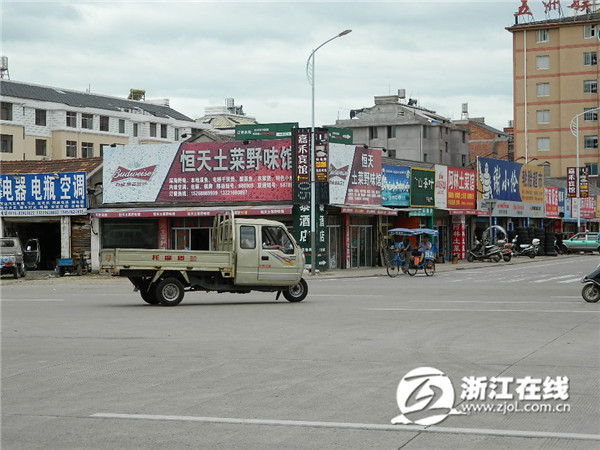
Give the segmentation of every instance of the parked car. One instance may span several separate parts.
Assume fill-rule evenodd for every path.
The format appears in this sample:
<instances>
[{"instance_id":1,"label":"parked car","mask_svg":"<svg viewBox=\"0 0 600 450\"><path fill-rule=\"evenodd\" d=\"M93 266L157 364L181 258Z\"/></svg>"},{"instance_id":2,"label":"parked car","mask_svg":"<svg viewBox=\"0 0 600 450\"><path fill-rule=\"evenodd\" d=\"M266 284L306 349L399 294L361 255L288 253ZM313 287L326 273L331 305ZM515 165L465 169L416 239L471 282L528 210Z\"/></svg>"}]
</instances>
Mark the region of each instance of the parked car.
<instances>
[{"instance_id":1,"label":"parked car","mask_svg":"<svg viewBox=\"0 0 600 450\"><path fill-rule=\"evenodd\" d=\"M563 245L571 252L578 252L582 251L587 252L592 252L596 251L600 252L600 242L598 238L599 233L585 232L581 232L583 233L578 233L568 239L563 239Z\"/></svg>"},{"instance_id":2,"label":"parked car","mask_svg":"<svg viewBox=\"0 0 600 450\"><path fill-rule=\"evenodd\" d=\"M0 239L0 274L11 273L15 279L26 276L26 267L24 261L24 251L20 239L17 237L5 237Z\"/></svg>"}]
</instances>

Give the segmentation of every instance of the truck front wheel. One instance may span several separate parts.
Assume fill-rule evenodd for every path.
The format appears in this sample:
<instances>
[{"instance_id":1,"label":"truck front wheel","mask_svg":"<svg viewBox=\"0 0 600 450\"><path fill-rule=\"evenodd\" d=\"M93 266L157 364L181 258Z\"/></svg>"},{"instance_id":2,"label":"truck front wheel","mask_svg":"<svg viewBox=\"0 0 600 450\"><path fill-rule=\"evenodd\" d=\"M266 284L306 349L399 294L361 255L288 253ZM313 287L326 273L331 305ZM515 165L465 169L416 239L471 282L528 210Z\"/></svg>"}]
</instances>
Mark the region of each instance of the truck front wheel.
<instances>
[{"instance_id":1,"label":"truck front wheel","mask_svg":"<svg viewBox=\"0 0 600 450\"><path fill-rule=\"evenodd\" d=\"M167 278L160 281L156 287L156 297L159 303L164 306L176 306L182 301L184 294L184 288L182 283L175 278Z\"/></svg>"},{"instance_id":2,"label":"truck front wheel","mask_svg":"<svg viewBox=\"0 0 600 450\"><path fill-rule=\"evenodd\" d=\"M304 279L300 279L300 281L295 285L290 287L283 292L284 297L290 302L299 302L305 299L307 295L308 291L308 287L306 282Z\"/></svg>"}]
</instances>

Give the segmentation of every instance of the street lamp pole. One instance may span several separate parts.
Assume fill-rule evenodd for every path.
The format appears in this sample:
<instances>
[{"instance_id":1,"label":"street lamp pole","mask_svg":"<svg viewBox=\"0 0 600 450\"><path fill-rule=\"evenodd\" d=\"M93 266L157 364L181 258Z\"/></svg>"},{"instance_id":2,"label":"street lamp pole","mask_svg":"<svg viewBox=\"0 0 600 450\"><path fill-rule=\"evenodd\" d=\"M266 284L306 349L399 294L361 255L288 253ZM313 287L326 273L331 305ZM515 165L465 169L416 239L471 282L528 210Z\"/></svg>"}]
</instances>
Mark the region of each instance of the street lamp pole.
<instances>
[{"instance_id":1,"label":"street lamp pole","mask_svg":"<svg viewBox=\"0 0 600 450\"><path fill-rule=\"evenodd\" d=\"M576 171L577 175L576 190L577 214L577 232L581 231L580 230L581 216L580 206L581 208L580 191L580 162L579 127L579 117L588 113L600 110L600 107L587 110L574 116L571 121L570 126L571 133L575 136L576 142Z\"/></svg>"},{"instance_id":2,"label":"street lamp pole","mask_svg":"<svg viewBox=\"0 0 600 450\"><path fill-rule=\"evenodd\" d=\"M349 34L352 30L347 29L324 42L314 49L307 60L306 69L307 78L311 86L311 135L310 158L311 169L310 180L310 222L311 244L311 275L315 275L316 271L316 181L315 158L315 53L323 46L335 39Z\"/></svg>"}]
</instances>

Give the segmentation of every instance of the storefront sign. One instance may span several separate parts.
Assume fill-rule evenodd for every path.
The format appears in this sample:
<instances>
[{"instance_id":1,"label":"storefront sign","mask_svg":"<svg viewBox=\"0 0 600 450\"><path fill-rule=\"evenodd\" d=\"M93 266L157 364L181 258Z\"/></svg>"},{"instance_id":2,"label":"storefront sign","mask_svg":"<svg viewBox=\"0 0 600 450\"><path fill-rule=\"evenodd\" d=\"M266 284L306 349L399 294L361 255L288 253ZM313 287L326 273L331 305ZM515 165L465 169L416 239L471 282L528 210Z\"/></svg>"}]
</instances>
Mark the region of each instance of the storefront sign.
<instances>
[{"instance_id":1,"label":"storefront sign","mask_svg":"<svg viewBox=\"0 0 600 450\"><path fill-rule=\"evenodd\" d=\"M87 176L85 172L72 172L68 173L16 174L0 174L0 215L5 216L81 215L87 212Z\"/></svg>"},{"instance_id":2,"label":"storefront sign","mask_svg":"<svg viewBox=\"0 0 600 450\"><path fill-rule=\"evenodd\" d=\"M448 206L448 167L441 165L435 165L435 207L437 208L446 209Z\"/></svg>"},{"instance_id":3,"label":"storefront sign","mask_svg":"<svg viewBox=\"0 0 600 450\"><path fill-rule=\"evenodd\" d=\"M596 210L595 197L588 197L586 198L580 198L578 202L577 199L571 199L571 217L576 218L577 216L578 204L579 204L580 215L578 216L582 219L592 219L596 217Z\"/></svg>"},{"instance_id":4,"label":"storefront sign","mask_svg":"<svg viewBox=\"0 0 600 450\"><path fill-rule=\"evenodd\" d=\"M328 165L329 143L328 133L327 130L321 129L315 131L315 176L317 182L324 182L328 181Z\"/></svg>"},{"instance_id":5,"label":"storefront sign","mask_svg":"<svg viewBox=\"0 0 600 450\"><path fill-rule=\"evenodd\" d=\"M456 255L460 259L464 259L466 256L466 225L464 216L454 216L452 222L452 256Z\"/></svg>"},{"instance_id":6,"label":"storefront sign","mask_svg":"<svg viewBox=\"0 0 600 450\"><path fill-rule=\"evenodd\" d=\"M556 187L545 187L545 203L544 201L545 217L548 218L559 218L559 189Z\"/></svg>"},{"instance_id":7,"label":"storefront sign","mask_svg":"<svg viewBox=\"0 0 600 450\"><path fill-rule=\"evenodd\" d=\"M448 167L447 186L447 208L473 209L476 208L476 170L451 167ZM436 203L437 201L437 192L436 194Z\"/></svg>"},{"instance_id":8,"label":"storefront sign","mask_svg":"<svg viewBox=\"0 0 600 450\"><path fill-rule=\"evenodd\" d=\"M305 255L306 264L311 264L311 259L312 253L311 242L310 205L293 205L294 238ZM316 212L316 232L315 241L316 247L315 251L316 259L316 264L315 268L318 270L327 270L327 253L326 230L326 213L324 205L318 205Z\"/></svg>"},{"instance_id":9,"label":"storefront sign","mask_svg":"<svg viewBox=\"0 0 600 450\"><path fill-rule=\"evenodd\" d=\"M353 145L353 129L348 129L336 128L328 127L329 143L337 143L349 145Z\"/></svg>"},{"instance_id":10,"label":"storefront sign","mask_svg":"<svg viewBox=\"0 0 600 450\"><path fill-rule=\"evenodd\" d=\"M381 204L384 206L399 206L408 207L410 204L410 167L405 167L382 165L382 200Z\"/></svg>"},{"instance_id":11,"label":"storefront sign","mask_svg":"<svg viewBox=\"0 0 600 450\"><path fill-rule=\"evenodd\" d=\"M289 139L267 141L256 141L249 144L238 142L220 142L125 146L113 148L107 147L104 154L104 203L141 202L207 202L290 201L292 197L292 157Z\"/></svg>"},{"instance_id":12,"label":"storefront sign","mask_svg":"<svg viewBox=\"0 0 600 450\"><path fill-rule=\"evenodd\" d=\"M435 207L434 200L435 178L435 170L416 168L411 168L410 183L410 206L418 207L431 208Z\"/></svg>"},{"instance_id":13,"label":"storefront sign","mask_svg":"<svg viewBox=\"0 0 600 450\"><path fill-rule=\"evenodd\" d=\"M588 168L586 167L580 167L579 170L579 193L581 198L587 198L589 195L589 189Z\"/></svg>"},{"instance_id":14,"label":"storefront sign","mask_svg":"<svg viewBox=\"0 0 600 450\"><path fill-rule=\"evenodd\" d=\"M285 139L292 139L292 128L298 128L298 122L295 123L283 123L261 124L255 124L235 125L235 139L240 141L249 140L262 140Z\"/></svg>"},{"instance_id":15,"label":"storefront sign","mask_svg":"<svg viewBox=\"0 0 600 450\"><path fill-rule=\"evenodd\" d=\"M381 205L381 187L382 181L381 154L380 150L337 144L330 144L329 165L329 191L331 204L366 205Z\"/></svg>"}]
</instances>

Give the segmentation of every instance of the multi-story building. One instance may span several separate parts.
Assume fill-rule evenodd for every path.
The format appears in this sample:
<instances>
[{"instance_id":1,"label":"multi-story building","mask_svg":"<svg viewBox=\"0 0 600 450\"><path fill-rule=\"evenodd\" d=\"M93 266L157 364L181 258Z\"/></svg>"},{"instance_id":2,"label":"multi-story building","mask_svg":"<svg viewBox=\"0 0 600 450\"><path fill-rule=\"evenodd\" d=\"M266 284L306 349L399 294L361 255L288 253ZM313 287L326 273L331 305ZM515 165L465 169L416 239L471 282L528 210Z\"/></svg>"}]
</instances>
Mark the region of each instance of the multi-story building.
<instances>
[{"instance_id":1,"label":"multi-story building","mask_svg":"<svg viewBox=\"0 0 600 450\"><path fill-rule=\"evenodd\" d=\"M353 143L357 145L366 145L371 148L382 148L386 157L465 167L469 164L469 157L467 137L468 132L463 128L455 126L449 119L439 115L433 111L417 106L417 100L411 99L405 102L402 93L398 95L378 96L374 98L374 106L350 111L350 119L336 121L335 127L353 130Z\"/></svg>"},{"instance_id":2,"label":"multi-story building","mask_svg":"<svg viewBox=\"0 0 600 450\"><path fill-rule=\"evenodd\" d=\"M600 12L517 24L506 29L513 34L514 132L515 160L521 159L527 162L535 159L549 167L550 177L566 177L568 167L576 167L577 143L570 123L578 121L578 130L573 130L578 137L580 166L587 166L591 175L597 175L600 156L598 145L599 126L598 115L599 100L597 55L599 46Z\"/></svg>"},{"instance_id":3,"label":"multi-story building","mask_svg":"<svg viewBox=\"0 0 600 450\"><path fill-rule=\"evenodd\" d=\"M514 161L513 144L513 138L509 128L503 130L499 130L486 124L483 117L454 120L453 123L458 126L463 127L469 131L468 139L470 164L474 165L477 157L488 157L507 160Z\"/></svg>"},{"instance_id":4,"label":"multi-story building","mask_svg":"<svg viewBox=\"0 0 600 450\"><path fill-rule=\"evenodd\" d=\"M209 127L194 120L169 107L169 100L149 101L144 100L144 91L132 90L128 99L23 83L4 79L0 80L1 134L0 160L54 160L59 159L102 156L104 147L110 145L155 144L176 142Z\"/></svg>"}]
</instances>

